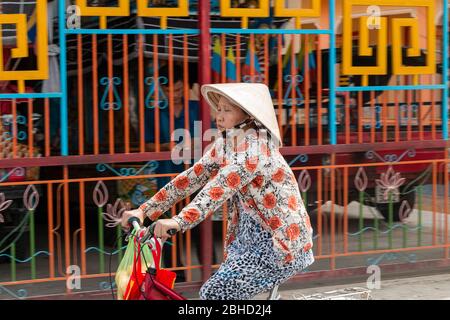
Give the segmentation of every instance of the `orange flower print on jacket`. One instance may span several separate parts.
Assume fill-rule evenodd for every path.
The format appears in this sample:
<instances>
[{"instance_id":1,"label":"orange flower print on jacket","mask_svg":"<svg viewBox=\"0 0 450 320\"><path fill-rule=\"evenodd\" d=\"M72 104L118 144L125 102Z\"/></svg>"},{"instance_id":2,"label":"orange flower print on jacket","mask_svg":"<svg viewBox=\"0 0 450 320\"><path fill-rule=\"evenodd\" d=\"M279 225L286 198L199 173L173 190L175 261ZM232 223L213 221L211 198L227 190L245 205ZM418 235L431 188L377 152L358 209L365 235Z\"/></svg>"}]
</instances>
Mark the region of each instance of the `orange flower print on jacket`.
<instances>
[{"instance_id":1,"label":"orange flower print on jacket","mask_svg":"<svg viewBox=\"0 0 450 320\"><path fill-rule=\"evenodd\" d=\"M298 184L292 171L282 155L278 152L274 143L264 137L248 134L245 139L249 146L245 152L231 152L222 160L223 138L219 137L199 161L190 168L180 174L140 207L148 217L154 220L172 208L177 203L186 197L198 191L198 193L180 213L172 218L178 222L183 232L193 228L219 208L226 202L228 210L227 221L231 227L227 229L227 237L233 232L240 232L234 227L238 222L240 213L236 202L241 201L244 205L244 209L248 210L253 214L266 230L271 231L275 249L279 252L281 258L276 261L281 267L286 260L297 259L298 254L309 247L308 243L312 243L312 230L308 215L304 209ZM225 158L231 164L224 166L220 166ZM226 257L226 247L224 253Z\"/></svg>"},{"instance_id":2,"label":"orange flower print on jacket","mask_svg":"<svg viewBox=\"0 0 450 320\"><path fill-rule=\"evenodd\" d=\"M231 244L235 239L235 235L233 234L232 233L228 239L227 238L226 244L227 246Z\"/></svg>"},{"instance_id":3,"label":"orange flower print on jacket","mask_svg":"<svg viewBox=\"0 0 450 320\"><path fill-rule=\"evenodd\" d=\"M200 217L200 213L197 209L193 208L190 208L183 212L182 219L189 223L193 223L199 219Z\"/></svg>"},{"instance_id":4,"label":"orange flower print on jacket","mask_svg":"<svg viewBox=\"0 0 450 320\"><path fill-rule=\"evenodd\" d=\"M245 165L246 169L250 172L254 172L256 170L258 163L258 158L256 157L254 157L247 160L246 161Z\"/></svg>"},{"instance_id":5,"label":"orange flower print on jacket","mask_svg":"<svg viewBox=\"0 0 450 320\"><path fill-rule=\"evenodd\" d=\"M156 210L158 211L154 211L149 217L152 221L156 221L154 220L158 219L159 216L162 215L163 212L160 210Z\"/></svg>"},{"instance_id":6,"label":"orange flower print on jacket","mask_svg":"<svg viewBox=\"0 0 450 320\"><path fill-rule=\"evenodd\" d=\"M235 172L232 172L227 176L226 181L229 188L233 189L237 188L241 181L239 174Z\"/></svg>"},{"instance_id":7,"label":"orange flower print on jacket","mask_svg":"<svg viewBox=\"0 0 450 320\"><path fill-rule=\"evenodd\" d=\"M246 185L240 189L240 192L244 194L248 192L248 186Z\"/></svg>"},{"instance_id":8,"label":"orange flower print on jacket","mask_svg":"<svg viewBox=\"0 0 450 320\"><path fill-rule=\"evenodd\" d=\"M184 176L180 176L175 179L174 184L177 189L184 190L188 187L190 182L188 177Z\"/></svg>"},{"instance_id":9,"label":"orange flower print on jacket","mask_svg":"<svg viewBox=\"0 0 450 320\"><path fill-rule=\"evenodd\" d=\"M299 237L300 233L300 229L298 224L294 223L292 224L290 224L286 230L287 237L292 241L297 239Z\"/></svg>"},{"instance_id":10,"label":"orange flower print on jacket","mask_svg":"<svg viewBox=\"0 0 450 320\"><path fill-rule=\"evenodd\" d=\"M297 202L297 198L294 196L290 196L288 199L288 208L294 211L296 211L298 207Z\"/></svg>"},{"instance_id":11,"label":"orange flower print on jacket","mask_svg":"<svg viewBox=\"0 0 450 320\"><path fill-rule=\"evenodd\" d=\"M287 254L284 261L286 263L290 263L293 259L293 258L291 254Z\"/></svg>"},{"instance_id":12,"label":"orange flower print on jacket","mask_svg":"<svg viewBox=\"0 0 450 320\"><path fill-rule=\"evenodd\" d=\"M212 170L211 173L211 177L210 175L211 179L213 179L217 176L218 172L218 170Z\"/></svg>"},{"instance_id":13,"label":"orange flower print on jacket","mask_svg":"<svg viewBox=\"0 0 450 320\"><path fill-rule=\"evenodd\" d=\"M221 160L220 168L222 168L230 164L229 160L225 159L222 161Z\"/></svg>"},{"instance_id":14,"label":"orange flower print on jacket","mask_svg":"<svg viewBox=\"0 0 450 320\"><path fill-rule=\"evenodd\" d=\"M304 252L308 252L312 247L312 242L311 244L310 242L306 244L303 249Z\"/></svg>"},{"instance_id":15,"label":"orange flower print on jacket","mask_svg":"<svg viewBox=\"0 0 450 320\"><path fill-rule=\"evenodd\" d=\"M244 152L248 150L249 146L248 142L244 142L237 146L236 151L239 152Z\"/></svg>"},{"instance_id":16,"label":"orange flower print on jacket","mask_svg":"<svg viewBox=\"0 0 450 320\"><path fill-rule=\"evenodd\" d=\"M264 207L268 209L272 209L276 206L277 202L277 200L274 194L272 193L268 193L270 194L266 194L263 199L263 203Z\"/></svg>"},{"instance_id":17,"label":"orange flower print on jacket","mask_svg":"<svg viewBox=\"0 0 450 320\"><path fill-rule=\"evenodd\" d=\"M154 197L157 202L164 202L167 198L167 191L165 189L161 189L160 191L156 193Z\"/></svg>"},{"instance_id":18,"label":"orange flower print on jacket","mask_svg":"<svg viewBox=\"0 0 450 320\"><path fill-rule=\"evenodd\" d=\"M197 175L195 176L200 176L204 171L205 170L203 165L198 163L194 165L194 173Z\"/></svg>"},{"instance_id":19,"label":"orange flower print on jacket","mask_svg":"<svg viewBox=\"0 0 450 320\"><path fill-rule=\"evenodd\" d=\"M210 195L212 200L216 201L220 199L224 193L224 192L223 188L219 187L214 187L210 189L209 194Z\"/></svg>"},{"instance_id":20,"label":"orange flower print on jacket","mask_svg":"<svg viewBox=\"0 0 450 320\"><path fill-rule=\"evenodd\" d=\"M283 169L281 168L279 168L272 176L272 180L277 183L282 183L284 181L285 177L285 173Z\"/></svg>"},{"instance_id":21,"label":"orange flower print on jacket","mask_svg":"<svg viewBox=\"0 0 450 320\"><path fill-rule=\"evenodd\" d=\"M254 200L253 199L249 199L247 202L247 205L251 208L256 208L256 204Z\"/></svg>"},{"instance_id":22,"label":"orange flower print on jacket","mask_svg":"<svg viewBox=\"0 0 450 320\"><path fill-rule=\"evenodd\" d=\"M272 230L276 230L278 228L282 225L282 221L278 217L274 216L269 219L269 224Z\"/></svg>"},{"instance_id":23,"label":"orange flower print on jacket","mask_svg":"<svg viewBox=\"0 0 450 320\"><path fill-rule=\"evenodd\" d=\"M285 243L285 242L279 239L277 239L277 241L279 244L283 249L283 250L288 251L289 251L289 249Z\"/></svg>"}]
</instances>

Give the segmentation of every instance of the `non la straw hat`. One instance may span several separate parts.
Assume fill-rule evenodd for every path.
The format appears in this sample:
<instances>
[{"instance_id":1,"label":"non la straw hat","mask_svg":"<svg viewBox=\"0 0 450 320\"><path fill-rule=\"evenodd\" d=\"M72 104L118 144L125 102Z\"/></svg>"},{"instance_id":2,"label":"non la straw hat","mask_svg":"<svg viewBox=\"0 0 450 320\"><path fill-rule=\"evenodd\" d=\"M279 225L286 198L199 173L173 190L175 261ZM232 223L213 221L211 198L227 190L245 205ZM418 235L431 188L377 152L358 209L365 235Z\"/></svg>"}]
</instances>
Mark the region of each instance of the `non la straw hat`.
<instances>
[{"instance_id":1,"label":"non la straw hat","mask_svg":"<svg viewBox=\"0 0 450 320\"><path fill-rule=\"evenodd\" d=\"M208 103L213 109L217 110L218 103L221 95L224 96L258 121L266 128L277 141L279 146L282 144L281 139L280 132L272 100L269 89L265 84L257 83L219 83L217 84L206 84L201 87L201 93Z\"/></svg>"}]
</instances>

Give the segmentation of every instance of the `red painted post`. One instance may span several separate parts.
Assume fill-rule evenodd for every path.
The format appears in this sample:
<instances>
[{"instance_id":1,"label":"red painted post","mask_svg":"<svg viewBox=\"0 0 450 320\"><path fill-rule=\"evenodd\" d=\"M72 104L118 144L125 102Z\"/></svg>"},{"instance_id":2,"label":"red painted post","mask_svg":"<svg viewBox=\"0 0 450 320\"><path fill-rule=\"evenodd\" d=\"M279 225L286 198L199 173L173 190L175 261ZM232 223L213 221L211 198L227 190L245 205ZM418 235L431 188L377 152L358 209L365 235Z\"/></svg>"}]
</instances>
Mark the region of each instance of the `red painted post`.
<instances>
[{"instance_id":1,"label":"red painted post","mask_svg":"<svg viewBox=\"0 0 450 320\"><path fill-rule=\"evenodd\" d=\"M200 0L198 9L199 15L198 19L199 23L200 36L199 43L199 51L198 74L199 85L211 83L210 54L211 54L210 27L210 0ZM211 273L213 240L212 233L212 225L211 216L200 224L200 236L202 272L202 281L205 282L210 277ZM206 101L200 95L200 103L202 126L202 134L210 128L211 119L210 116L210 111ZM202 150L204 150L208 143L202 139Z\"/></svg>"}]
</instances>

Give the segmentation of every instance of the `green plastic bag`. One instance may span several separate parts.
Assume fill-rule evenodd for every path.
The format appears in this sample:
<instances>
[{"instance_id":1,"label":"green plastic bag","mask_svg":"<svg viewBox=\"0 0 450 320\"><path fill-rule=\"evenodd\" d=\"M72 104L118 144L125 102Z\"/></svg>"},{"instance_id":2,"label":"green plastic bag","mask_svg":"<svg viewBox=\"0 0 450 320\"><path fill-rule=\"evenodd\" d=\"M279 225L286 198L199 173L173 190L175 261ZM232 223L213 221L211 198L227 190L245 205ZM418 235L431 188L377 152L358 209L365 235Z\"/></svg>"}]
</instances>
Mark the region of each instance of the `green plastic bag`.
<instances>
[{"instance_id":1,"label":"green plastic bag","mask_svg":"<svg viewBox=\"0 0 450 320\"><path fill-rule=\"evenodd\" d=\"M115 280L117 288L117 296L118 300L129 300L138 299L140 295L140 288L143 284L145 273L148 267L155 267L153 256L148 245L143 245L138 242L136 235L140 230L133 230L129 236L128 244L124 255L116 271Z\"/></svg>"}]
</instances>

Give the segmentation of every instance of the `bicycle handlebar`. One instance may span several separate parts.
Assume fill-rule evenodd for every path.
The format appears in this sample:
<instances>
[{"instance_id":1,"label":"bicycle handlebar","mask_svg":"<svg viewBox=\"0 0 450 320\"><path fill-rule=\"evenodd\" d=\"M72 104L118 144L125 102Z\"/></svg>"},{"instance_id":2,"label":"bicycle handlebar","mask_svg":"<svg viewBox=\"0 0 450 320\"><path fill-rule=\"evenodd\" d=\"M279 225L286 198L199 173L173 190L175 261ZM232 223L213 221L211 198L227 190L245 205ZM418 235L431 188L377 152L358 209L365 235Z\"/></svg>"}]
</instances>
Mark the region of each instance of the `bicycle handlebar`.
<instances>
[{"instance_id":1,"label":"bicycle handlebar","mask_svg":"<svg viewBox=\"0 0 450 320\"><path fill-rule=\"evenodd\" d=\"M135 229L139 229L140 227L140 222L139 218L135 217L130 217L127 222L128 222L128 225L133 227Z\"/></svg>"},{"instance_id":2,"label":"bicycle handlebar","mask_svg":"<svg viewBox=\"0 0 450 320\"><path fill-rule=\"evenodd\" d=\"M145 242L146 241L154 236L154 230L156 222L153 222L147 229L145 233L141 238L141 242ZM128 224L137 230L141 227L139 218L135 217L130 217L128 220ZM166 232L171 236L175 235L177 233L177 229L170 229Z\"/></svg>"},{"instance_id":3,"label":"bicycle handlebar","mask_svg":"<svg viewBox=\"0 0 450 320\"><path fill-rule=\"evenodd\" d=\"M150 226L149 228L149 232L153 235L154 234L154 230L156 223L157 222L153 222ZM168 234L172 236L177 233L177 229L169 229L167 232Z\"/></svg>"}]
</instances>

